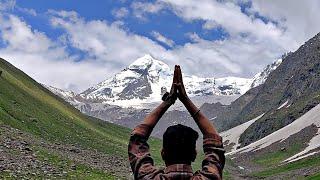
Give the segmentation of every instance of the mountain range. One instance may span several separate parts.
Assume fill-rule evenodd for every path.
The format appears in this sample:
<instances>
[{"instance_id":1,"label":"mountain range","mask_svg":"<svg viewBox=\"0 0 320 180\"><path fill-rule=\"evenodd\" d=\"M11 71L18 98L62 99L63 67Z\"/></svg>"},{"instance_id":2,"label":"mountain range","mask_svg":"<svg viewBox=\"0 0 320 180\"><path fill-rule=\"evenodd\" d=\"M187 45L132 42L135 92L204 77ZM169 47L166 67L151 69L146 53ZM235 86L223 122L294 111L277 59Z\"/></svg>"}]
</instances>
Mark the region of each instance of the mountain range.
<instances>
[{"instance_id":1,"label":"mountain range","mask_svg":"<svg viewBox=\"0 0 320 180\"><path fill-rule=\"evenodd\" d=\"M160 101L163 94L170 89L173 76L173 70L168 65L161 61L154 58L150 55L146 55L136 60L127 67L118 73L94 86L89 88L83 92L78 94L70 91L66 91L55 87L45 85L48 89L70 102L74 103L78 102L91 103L102 103L111 105L115 105L123 107L143 107L143 104L148 104ZM251 88L258 86L264 82L269 73L273 71L281 62L281 59L268 66L260 73L259 73L252 78L229 77L217 78L212 77L204 78L193 75L184 74L184 81L188 95L191 97L212 95L225 96L239 95L243 94Z\"/></svg>"},{"instance_id":2,"label":"mountain range","mask_svg":"<svg viewBox=\"0 0 320 180\"><path fill-rule=\"evenodd\" d=\"M167 91L171 85L173 76L173 72L168 65L161 61L155 59L149 55L145 55L132 63L120 72L93 87L91 87L81 93L77 94L71 91L67 91L50 86L43 85L57 95L61 97L84 113L101 119L127 127L132 128L143 119L145 115L151 111L159 102L163 93ZM265 67L261 72L257 74L251 79L247 78L228 77L220 78L202 78L192 75L183 74L186 88L188 94L195 103L199 107L206 103L217 103L221 106L229 105L233 101L250 89L258 86L264 83L270 73L276 69L281 63L281 58L273 63ZM163 133L168 126L179 123L185 124L197 128L196 124L192 120L188 113L180 102L177 102L162 119L153 133L153 135L161 138ZM220 124L217 124L218 129L220 129ZM210 117L211 120L216 117Z\"/></svg>"}]
</instances>

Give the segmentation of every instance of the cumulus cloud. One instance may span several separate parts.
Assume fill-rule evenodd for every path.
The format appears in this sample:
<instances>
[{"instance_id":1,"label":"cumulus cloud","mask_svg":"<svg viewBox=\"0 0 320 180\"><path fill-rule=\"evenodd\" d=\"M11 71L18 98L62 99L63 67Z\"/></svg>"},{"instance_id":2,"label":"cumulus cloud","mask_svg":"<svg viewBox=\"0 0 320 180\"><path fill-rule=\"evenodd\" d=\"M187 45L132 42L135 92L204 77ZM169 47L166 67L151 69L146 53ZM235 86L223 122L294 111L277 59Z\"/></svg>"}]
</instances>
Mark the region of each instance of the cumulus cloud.
<instances>
[{"instance_id":1,"label":"cumulus cloud","mask_svg":"<svg viewBox=\"0 0 320 180\"><path fill-rule=\"evenodd\" d=\"M105 21L95 20L87 21L79 16L74 12L60 12L51 12L52 15L51 22L54 27L62 29L66 31L68 41L70 45L87 53L91 59L95 57L96 61L108 64L109 69L113 69L117 70L126 66L134 60L146 54L150 54L157 58L162 60L171 65L176 64L183 64L185 71L193 74L223 76L230 75L245 76L250 77L252 72L256 72L265 65L264 60L273 61L275 52L279 53L279 49L276 45L274 48L264 49L269 46L268 41L250 41L245 37L236 37L228 40L218 41L210 41L202 39L194 33L192 42L181 45L177 45L169 51L157 43L146 37L131 33L113 23L109 23ZM172 44L173 42L163 36L160 38L160 34L153 32L157 37L160 42ZM256 61L258 57L260 61Z\"/></svg>"},{"instance_id":2,"label":"cumulus cloud","mask_svg":"<svg viewBox=\"0 0 320 180\"><path fill-rule=\"evenodd\" d=\"M12 9L15 7L16 1L14 0L2 0L4 1L0 1L0 11L4 11Z\"/></svg>"},{"instance_id":3,"label":"cumulus cloud","mask_svg":"<svg viewBox=\"0 0 320 180\"><path fill-rule=\"evenodd\" d=\"M226 2L222 1L202 0L200 4L198 1L190 0L159 0L152 4L147 2L143 3L144 2L133 3L133 7L137 6L139 4L138 8L134 8L136 12L137 10L140 14L145 13L157 13L160 9L167 8L171 10L179 16L188 21L197 20L204 20L208 24L204 27L212 27L213 24L219 25L226 29L230 34L245 33L251 33L260 36L267 36L268 38L273 37L277 38L281 34L281 30L276 27L276 25L270 22L266 23L259 19L248 16L242 12L240 6L234 3L227 1ZM152 11L150 7L159 7Z\"/></svg>"},{"instance_id":4,"label":"cumulus cloud","mask_svg":"<svg viewBox=\"0 0 320 180\"><path fill-rule=\"evenodd\" d=\"M164 61L170 65L179 64L183 66L184 71L191 74L217 76L235 75L242 76L249 76L248 72L256 71L265 63L261 61L272 59L275 52L265 50L266 44L253 43L245 38L240 37L228 40L220 41L210 41L202 39L194 33L190 35L192 37L191 42L183 45L177 45L173 48L169 50L148 38L130 32L117 23L111 23L100 20L86 20L73 11L55 11L51 10L49 13L52 26L61 29L65 31L58 41L54 41L48 37L42 32L33 29L25 22L16 16L10 15L8 19L2 18L1 32L2 38L7 44L6 48L0 49L0 55L5 58L40 82L63 88L79 91L95 84L130 64L131 62L145 54L150 54L159 59ZM85 57L80 59L76 56L70 55L66 50L66 46L71 46L85 53ZM255 60L259 58L260 62Z\"/></svg>"},{"instance_id":5,"label":"cumulus cloud","mask_svg":"<svg viewBox=\"0 0 320 180\"><path fill-rule=\"evenodd\" d=\"M34 9L30 8L26 8L20 7L16 5L16 0L3 0L1 1L0 2L0 11L9 11L15 9L23 13L30 14L28 15L36 16L37 14L37 13Z\"/></svg>"},{"instance_id":6,"label":"cumulus cloud","mask_svg":"<svg viewBox=\"0 0 320 180\"><path fill-rule=\"evenodd\" d=\"M67 35L67 38L70 45L78 49L87 53L89 57L94 58L98 61L106 63L110 66L110 69L117 69L126 65L131 61L147 53L164 52L167 50L155 42L146 37L134 34L122 28L117 24L105 22L107 21L95 20L87 21L75 14L70 12L52 12L51 22L54 27L63 29Z\"/></svg>"},{"instance_id":7,"label":"cumulus cloud","mask_svg":"<svg viewBox=\"0 0 320 180\"><path fill-rule=\"evenodd\" d=\"M154 2L156 3L145 2L133 1L132 5L131 3L131 8L133 9L133 13L136 18L143 20L147 20L146 15L146 14L151 13L157 13L163 9L165 7L163 3L158 1Z\"/></svg>"},{"instance_id":8,"label":"cumulus cloud","mask_svg":"<svg viewBox=\"0 0 320 180\"><path fill-rule=\"evenodd\" d=\"M201 2L190 0L157 0L153 3L147 2L139 2L137 7L145 7L143 8L134 8L136 14L143 14L145 18L147 13L157 14L161 10L166 9L171 11L183 19L188 23L197 20L205 21L202 27L207 30L211 30L218 27L223 29L229 34L228 38L222 41L212 42L193 36L194 43L187 43L182 46L177 46L173 51L175 54L181 51L192 52L191 49L197 50L200 46L203 53L199 51L198 57L193 53L185 53L190 55L188 59L195 57L195 61L202 59L201 63L215 64L219 59L224 61L223 66L232 62L238 65L238 71L233 68L229 69L228 73L233 72L239 72L241 75L248 76L254 72L257 72L264 64L268 63L282 54L289 51L294 51L306 41L320 31L320 22L315 20L320 18L320 2L316 1L295 1L289 0L279 1L275 0L267 1L231 0L222 1L214 0L202 0ZM155 11L151 11L148 7L158 7ZM250 5L245 7L244 11L241 9L243 4ZM250 70L245 66L250 62ZM180 60L184 53L178 53L182 55L178 57ZM221 74L218 69L215 73ZM207 54L205 59L202 54ZM208 50L212 53L208 54ZM257 14L261 17L256 16Z\"/></svg>"},{"instance_id":9,"label":"cumulus cloud","mask_svg":"<svg viewBox=\"0 0 320 180\"><path fill-rule=\"evenodd\" d=\"M204 29L209 30L220 27L230 34L231 38L240 35L252 36L249 38L264 41L270 41L270 44L279 46L286 51L292 51L299 47L304 42L320 31L320 23L314 19L319 18L320 14L319 12L320 2L316 1L294 1L290 0L278 1L274 0L268 1L232 0L228 1L204 0L199 3L198 1L188 0L157 0L153 5L161 4L161 8L170 10L183 19L188 22L196 20L200 20L204 21L203 26ZM158 12L147 11L145 8L135 9L141 13L156 13ZM244 13L241 9L240 4L253 4L245 8ZM255 16L257 14L265 18L263 20ZM140 6L143 6L143 2L140 2ZM151 6L148 1L147 6Z\"/></svg>"},{"instance_id":10,"label":"cumulus cloud","mask_svg":"<svg viewBox=\"0 0 320 180\"><path fill-rule=\"evenodd\" d=\"M123 7L122 7L118 9L113 9L111 13L113 14L111 15L113 15L117 18L119 19L122 18L126 17L129 13L129 10L127 8Z\"/></svg>"},{"instance_id":11,"label":"cumulus cloud","mask_svg":"<svg viewBox=\"0 0 320 180\"><path fill-rule=\"evenodd\" d=\"M179 60L189 72L202 75L211 76L242 76L251 77L254 72L258 72L265 64L265 63L274 59L274 54L281 54L281 49L275 47L266 49L268 42L250 41L247 38L239 36L234 38L216 41L205 40L199 37L196 33L189 34L191 42L173 49L172 52L174 58Z\"/></svg>"},{"instance_id":12,"label":"cumulus cloud","mask_svg":"<svg viewBox=\"0 0 320 180\"><path fill-rule=\"evenodd\" d=\"M320 18L320 11L319 9L320 5L320 1L304 1L294 0L296 1L288 0L283 0L279 1L275 0L268 1L252 1L252 6L249 10L256 13L269 18L279 23L279 25L285 29L283 36L293 39L291 42L293 42L293 46L296 47L300 45L312 37L320 31L320 21L316 20ZM289 42L288 45L290 47Z\"/></svg>"},{"instance_id":13,"label":"cumulus cloud","mask_svg":"<svg viewBox=\"0 0 320 180\"><path fill-rule=\"evenodd\" d=\"M173 47L175 43L174 42L174 41L164 36L158 32L156 31L152 31L151 34L156 40L165 44L170 47Z\"/></svg>"},{"instance_id":14,"label":"cumulus cloud","mask_svg":"<svg viewBox=\"0 0 320 180\"><path fill-rule=\"evenodd\" d=\"M44 33L34 30L25 22L16 16L12 15L6 16L0 15L0 26L1 38L5 43L7 47L0 49L0 56L5 59L31 76L41 83L49 84L58 87L78 91L83 90L89 86L87 85L94 85L96 81L103 80L106 74L106 69L104 65L91 61L78 61L75 57L71 56L66 52L65 47L60 44L49 39Z\"/></svg>"},{"instance_id":15,"label":"cumulus cloud","mask_svg":"<svg viewBox=\"0 0 320 180\"><path fill-rule=\"evenodd\" d=\"M18 10L22 12L33 16L37 16L37 12L33 9L31 8L27 8L17 7Z\"/></svg>"},{"instance_id":16,"label":"cumulus cloud","mask_svg":"<svg viewBox=\"0 0 320 180\"><path fill-rule=\"evenodd\" d=\"M209 20L205 22L202 27L203 27L203 29L211 30L219 26L214 20Z\"/></svg>"},{"instance_id":17,"label":"cumulus cloud","mask_svg":"<svg viewBox=\"0 0 320 180\"><path fill-rule=\"evenodd\" d=\"M130 7L135 16L142 19L146 19L148 13L158 13L165 9L171 11L188 23L199 20L203 21L203 29L209 31L218 27L226 31L229 35L221 40L211 41L199 36L195 31L187 34L190 39L186 44L178 45L157 31L149 32L158 42L144 36L133 33L125 26L123 21L108 22L103 20L86 20L74 11L59 11L49 10L48 16L53 27L63 31L61 37L57 40L52 40L44 33L33 28L20 18L14 15L1 16L0 32L1 40L5 43L5 47L0 50L0 56L5 58L40 82L63 88L80 91L102 80L125 67L136 59L146 54L150 54L156 58L164 61L170 65L181 64L185 73L206 76L233 76L250 77L276 58L288 51L293 51L305 41L320 31L320 23L314 19L319 18L318 3L314 1L307 2L293 1L254 1L246 8L244 13L239 5L245 1L241 0L219 1L204 0L200 3L196 1L186 0L158 0L152 3L144 1L133 2ZM67 47L72 47L83 53L83 57L68 53ZM164 48L161 43L168 45L170 49ZM266 17L263 20L255 15ZM5 6L0 4L0 8L12 6Z\"/></svg>"}]
</instances>

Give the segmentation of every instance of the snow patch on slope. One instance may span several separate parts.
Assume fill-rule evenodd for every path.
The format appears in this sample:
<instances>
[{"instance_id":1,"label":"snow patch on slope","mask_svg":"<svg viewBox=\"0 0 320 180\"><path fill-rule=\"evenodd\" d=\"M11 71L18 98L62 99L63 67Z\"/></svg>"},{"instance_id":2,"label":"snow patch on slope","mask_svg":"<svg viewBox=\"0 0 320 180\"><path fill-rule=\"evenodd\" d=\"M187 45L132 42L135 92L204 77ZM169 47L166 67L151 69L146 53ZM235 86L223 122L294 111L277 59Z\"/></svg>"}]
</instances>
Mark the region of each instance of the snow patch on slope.
<instances>
[{"instance_id":1,"label":"snow patch on slope","mask_svg":"<svg viewBox=\"0 0 320 180\"><path fill-rule=\"evenodd\" d=\"M55 94L61 97L72 98L76 96L76 93L75 93L71 91L66 91L52 86L44 85L46 84L41 84L41 85Z\"/></svg>"},{"instance_id":2,"label":"snow patch on slope","mask_svg":"<svg viewBox=\"0 0 320 180\"><path fill-rule=\"evenodd\" d=\"M299 132L303 129L309 126L314 125L316 125L319 129L320 127L320 104L313 108L302 116L290 124L255 142L249 145L232 152L226 154L231 155L237 153L241 153L245 152L256 151L264 148L271 145L272 144L277 142L281 142L285 140L291 136ZM300 155L304 155L305 157L310 153L314 153L310 151L320 147L320 131L318 128L318 132L316 136L315 136L311 139L307 148L295 155L291 157L284 161L291 161L298 160L298 159Z\"/></svg>"},{"instance_id":3,"label":"snow patch on slope","mask_svg":"<svg viewBox=\"0 0 320 180\"><path fill-rule=\"evenodd\" d=\"M77 94L71 91L64 90L51 86L43 84L40 84L44 87L56 95L68 101L73 100L76 95Z\"/></svg>"},{"instance_id":4,"label":"snow patch on slope","mask_svg":"<svg viewBox=\"0 0 320 180\"><path fill-rule=\"evenodd\" d=\"M217 85L220 90L224 90L225 91L225 95L239 94L243 94L248 91L251 87L250 86L252 82L252 79L241 78L237 77L226 77L224 78L217 78L215 81L216 87ZM228 88L226 87L229 86L229 91L227 90L222 89L224 88ZM238 93L237 91L238 89Z\"/></svg>"},{"instance_id":5,"label":"snow patch on slope","mask_svg":"<svg viewBox=\"0 0 320 180\"><path fill-rule=\"evenodd\" d=\"M279 110L288 104L289 100L286 100L283 104L278 107L277 110ZM289 104L287 107L290 106Z\"/></svg>"},{"instance_id":6,"label":"snow patch on slope","mask_svg":"<svg viewBox=\"0 0 320 180\"><path fill-rule=\"evenodd\" d=\"M235 149L240 146L239 140L241 135L247 128L257 120L261 118L264 114L261 115L249 121L235 127L221 133L221 135L223 139L224 142L227 142L227 145L234 144L232 147L231 151L237 150Z\"/></svg>"}]
</instances>

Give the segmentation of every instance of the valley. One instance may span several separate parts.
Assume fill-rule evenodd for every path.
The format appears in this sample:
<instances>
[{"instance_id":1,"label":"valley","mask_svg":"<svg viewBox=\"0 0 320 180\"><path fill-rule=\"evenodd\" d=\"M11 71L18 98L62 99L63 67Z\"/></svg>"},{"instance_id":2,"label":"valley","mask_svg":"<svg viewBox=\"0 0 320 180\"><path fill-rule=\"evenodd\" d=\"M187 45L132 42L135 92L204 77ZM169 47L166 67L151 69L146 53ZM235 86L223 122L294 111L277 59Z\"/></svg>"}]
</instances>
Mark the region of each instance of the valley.
<instances>
[{"instance_id":1,"label":"valley","mask_svg":"<svg viewBox=\"0 0 320 180\"><path fill-rule=\"evenodd\" d=\"M1 144L0 178L76 178L83 177L91 179L101 178L106 179L128 179L132 178L127 158L127 145L131 129L137 125L158 103L161 96L166 90L167 81L173 77L166 65L150 56L144 56L113 77L79 94L70 91L66 91L47 85L40 84L1 58L0 66L2 73L0 79L0 136ZM287 54L267 67L251 79L235 78L200 78L186 75L186 79L188 94L216 126L221 133L227 153L227 161L224 173L225 179L290 179L294 178L311 179L319 179L319 158L320 146L319 142L320 112L319 108L320 98L320 72L319 65L320 55L317 50L320 45L319 35L317 35L294 52ZM150 144L156 164L163 165L159 152L162 134L168 126L181 123L199 130L189 114L185 111L181 103L177 102L163 117L153 132ZM196 169L200 168L202 153L200 153L193 167ZM198 150L201 152L201 139L198 143Z\"/></svg>"}]
</instances>

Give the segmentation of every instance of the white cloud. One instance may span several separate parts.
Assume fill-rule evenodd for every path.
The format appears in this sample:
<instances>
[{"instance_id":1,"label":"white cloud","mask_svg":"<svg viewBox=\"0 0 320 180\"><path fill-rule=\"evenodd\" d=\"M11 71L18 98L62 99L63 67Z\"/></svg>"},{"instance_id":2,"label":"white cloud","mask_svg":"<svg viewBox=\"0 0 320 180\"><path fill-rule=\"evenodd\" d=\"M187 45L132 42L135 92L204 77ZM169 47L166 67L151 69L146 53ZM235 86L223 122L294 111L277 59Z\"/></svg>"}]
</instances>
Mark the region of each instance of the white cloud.
<instances>
[{"instance_id":1,"label":"white cloud","mask_svg":"<svg viewBox=\"0 0 320 180\"><path fill-rule=\"evenodd\" d=\"M13 9L15 7L16 1L14 0L4 0L0 1L0 11L4 11Z\"/></svg>"},{"instance_id":2,"label":"white cloud","mask_svg":"<svg viewBox=\"0 0 320 180\"><path fill-rule=\"evenodd\" d=\"M94 85L96 82L104 79L106 74L106 66L89 60L85 61L76 61L75 57L70 56L65 50L63 46L49 39L45 34L32 29L32 28L19 18L13 15L5 16L0 16L0 25L1 39L8 45L4 48L0 49L0 57L4 58L17 67L21 69L39 82L52 85L57 87L70 89L78 91L86 89L90 85Z\"/></svg>"},{"instance_id":3,"label":"white cloud","mask_svg":"<svg viewBox=\"0 0 320 180\"><path fill-rule=\"evenodd\" d=\"M283 37L286 37L288 39L292 39L293 45L296 48L307 40L312 37L320 31L320 21L318 20L320 17L320 1L315 1L283 0L279 1L275 0L270 0L268 1L252 1L252 7L250 10L278 22L285 30ZM290 48L290 41L288 45Z\"/></svg>"},{"instance_id":4,"label":"white cloud","mask_svg":"<svg viewBox=\"0 0 320 180\"><path fill-rule=\"evenodd\" d=\"M211 41L202 38L192 31L188 35L191 41L180 46L156 31L150 33L159 41L173 47L168 50L145 36L135 34L126 28L124 21L116 21L112 23L101 20L86 20L73 11L49 11L48 15L54 27L64 30L59 40L55 41L51 39L45 34L34 29L25 22L16 16L12 15L7 19L1 16L0 33L1 39L8 45L0 50L0 56L5 58L29 74L40 82L63 88L83 90L120 70L136 59L148 53L159 59L163 60L170 65L180 64L185 72L199 75L222 76L231 75L235 76L250 77L283 53L294 50L305 41L320 31L320 23L315 20L320 18L319 3L312 1L305 2L284 0L285 1L252 1L252 7L246 9L247 14L243 13L238 5L241 0L219 1L204 0L200 3L196 1L186 0L159 0L154 3L146 2L135 2L131 4L133 15L144 20L149 12L156 14L165 9L170 10L187 22L198 20L204 21L203 27L207 32L217 27L223 28L230 35L222 40ZM81 58L71 55L66 51L66 46L71 46L86 54ZM267 23L254 16L255 12L272 20Z\"/></svg>"},{"instance_id":5,"label":"white cloud","mask_svg":"<svg viewBox=\"0 0 320 180\"><path fill-rule=\"evenodd\" d=\"M152 54L155 52L165 52L166 50L155 42L146 37L137 35L129 32L119 26L119 24L109 23L105 21L98 20L86 21L80 17L70 14L70 16L63 16L68 13L62 12L52 13L51 23L55 27L65 29L70 45L87 53L91 57L96 59L101 62L108 63L111 69L115 69L128 65L129 62L148 53Z\"/></svg>"},{"instance_id":6,"label":"white cloud","mask_svg":"<svg viewBox=\"0 0 320 180\"><path fill-rule=\"evenodd\" d=\"M122 18L126 17L129 13L129 10L127 8L123 7L122 7L118 9L113 9L111 13L113 14L111 15L113 15L117 18L119 19Z\"/></svg>"},{"instance_id":7,"label":"white cloud","mask_svg":"<svg viewBox=\"0 0 320 180\"><path fill-rule=\"evenodd\" d=\"M200 4L198 1L190 0L157 0L154 4L150 3L146 3L138 2L139 6L144 8L135 8L136 13L140 14L149 13L157 13L161 6L161 9L166 8L171 9L174 13L187 21L200 20L206 21L205 28L212 27L214 23L215 26L219 25L226 29L231 35L235 35L239 33L251 33L254 35L261 37L273 38L274 39L280 36L282 32L281 29L277 28L276 25L270 22L265 24L262 20L248 16L241 12L241 8L236 4L229 2L210 0L202 0ZM151 11L149 7L154 7L152 6L159 7L156 11Z\"/></svg>"},{"instance_id":8,"label":"white cloud","mask_svg":"<svg viewBox=\"0 0 320 180\"><path fill-rule=\"evenodd\" d=\"M0 56L5 58L40 82L63 88L73 89L78 91L83 90L105 79L107 76L119 71L137 58L146 54L150 54L159 59L163 60L170 65L181 64L185 72L192 73L199 75L222 76L230 75L245 76L250 76L260 68L265 65L265 61L271 61L274 57L275 52L279 50L276 46L272 49L266 49L268 42L255 41L251 41L240 36L235 38L221 41L210 41L202 39L194 33L190 35L192 42L181 45L175 45L173 49L167 50L163 47L150 39L146 37L131 33L118 23L109 23L105 21L97 20L92 20L88 21L80 17L76 12L70 11L51 11L49 13L52 25L57 28L62 28L65 32L56 42L49 38L43 33L33 29L25 22L16 16L12 15L7 19L2 18L1 31L2 39L7 43L7 47L0 50ZM71 46L87 54L83 59L71 55L66 51L65 46Z\"/></svg>"},{"instance_id":9,"label":"white cloud","mask_svg":"<svg viewBox=\"0 0 320 180\"><path fill-rule=\"evenodd\" d=\"M16 5L16 0L3 0L1 1L0 2L0 11L9 11L15 9L16 9L21 12L34 16L38 15L37 14L37 13L34 9L30 8L26 8L20 7Z\"/></svg>"},{"instance_id":10,"label":"white cloud","mask_svg":"<svg viewBox=\"0 0 320 180\"><path fill-rule=\"evenodd\" d=\"M189 34L192 43L187 43L172 50L173 58L178 60L188 72L205 75L216 76L242 76L251 77L254 73L259 71L268 61L272 61L275 57L275 54L280 54L282 50L275 47L266 49L268 42L257 42L249 41L245 38L240 36L230 39L215 41L211 41L202 39L196 34Z\"/></svg>"},{"instance_id":11,"label":"white cloud","mask_svg":"<svg viewBox=\"0 0 320 180\"><path fill-rule=\"evenodd\" d=\"M30 8L31 9L27 8L17 7L18 10L24 13L26 13L33 16L37 16L37 13L34 9Z\"/></svg>"},{"instance_id":12,"label":"white cloud","mask_svg":"<svg viewBox=\"0 0 320 180\"><path fill-rule=\"evenodd\" d=\"M152 4L155 6L160 4L162 9L166 9L170 10L187 22L190 22L196 20L204 20L203 28L207 30L213 29L217 27L221 27L230 34L231 38L244 34L253 40L264 41L269 41L272 46L278 46L286 51L294 51L304 42L320 31L320 22L315 20L320 17L319 9L320 5L320 1L294 1L290 0L276 1L278 0L264 1L234 0L227 1L209 0L202 0L201 2L190 0L158 0ZM148 11L147 8L135 8L136 14L157 13L157 11ZM248 2L252 2L252 7L246 9L247 14L242 12L239 4L245 3ZM272 20L265 22L255 16L254 12ZM139 6L144 7L153 6L149 2L141 3L140 1Z\"/></svg>"},{"instance_id":13,"label":"white cloud","mask_svg":"<svg viewBox=\"0 0 320 180\"><path fill-rule=\"evenodd\" d=\"M202 27L205 29L210 30L211 30L219 26L214 20L209 20L205 22Z\"/></svg>"},{"instance_id":14,"label":"white cloud","mask_svg":"<svg viewBox=\"0 0 320 180\"><path fill-rule=\"evenodd\" d=\"M26 53L36 53L46 51L50 48L55 48L55 45L48 39L46 35L40 32L36 31L32 31L30 26L29 26L24 22L22 21L17 17L13 15L9 15L8 17L3 17L5 16L0 17L2 23L0 25L1 30L2 34L2 40L3 40L10 45L6 48L15 51L22 51Z\"/></svg>"},{"instance_id":15,"label":"white cloud","mask_svg":"<svg viewBox=\"0 0 320 180\"><path fill-rule=\"evenodd\" d=\"M156 1L155 3L145 2L134 1L131 5L132 10L133 8L133 13L135 16L136 17L142 20L147 20L147 18L145 17L147 13L157 13L159 12L165 7L163 3Z\"/></svg>"},{"instance_id":16,"label":"white cloud","mask_svg":"<svg viewBox=\"0 0 320 180\"><path fill-rule=\"evenodd\" d=\"M269 46L268 42L256 41L249 41L245 38L239 36L229 40L221 41L210 41L202 39L195 34L192 34L195 36L192 43L187 43L183 45L176 45L172 50L167 50L160 45L148 38L131 33L118 26L113 23L109 23L105 21L95 20L87 21L71 12L51 12L52 16L51 22L55 27L64 29L67 34L67 41L74 47L88 53L91 58L95 58L99 62L108 64L109 69L116 71L126 66L137 58L147 54L151 54L155 57L164 61L171 65L176 64L181 64L187 72L203 75L213 75L224 76L228 75L247 76L247 77L252 75L266 64L261 60L267 60L272 61L274 58L274 52L279 51L279 47L270 48L265 51L265 47ZM65 15L69 14L70 18Z\"/></svg>"},{"instance_id":17,"label":"white cloud","mask_svg":"<svg viewBox=\"0 0 320 180\"><path fill-rule=\"evenodd\" d=\"M170 47L173 47L175 43L174 42L174 41L164 36L158 32L156 31L152 31L151 34L156 40L165 44Z\"/></svg>"},{"instance_id":18,"label":"white cloud","mask_svg":"<svg viewBox=\"0 0 320 180\"><path fill-rule=\"evenodd\" d=\"M204 30L210 30L219 27L226 31L229 35L224 43L232 42L242 38L242 42L256 45L256 51L265 51L261 54L275 58L283 53L290 51L294 51L303 43L320 31L320 21L315 20L320 18L320 1L311 1L287 0L279 1L275 0L265 1L235 0L202 0L201 2L192 0L157 0L152 4L145 2L140 2L139 6L144 7L155 6L160 4L162 9L166 9L171 11L181 18L187 23L197 20L205 21L202 26ZM148 11L147 8L135 8L137 14L157 13L159 11ZM259 57L259 53L251 55L256 58L256 64L260 63L264 56ZM241 9L240 5L252 3L252 7L246 7L245 14ZM247 61L236 58L232 61L238 61L239 64L245 64ZM263 16L264 20L256 16L256 14ZM239 43L239 47L233 47L237 49L243 49ZM271 60L264 62L264 64L269 63Z\"/></svg>"}]
</instances>

